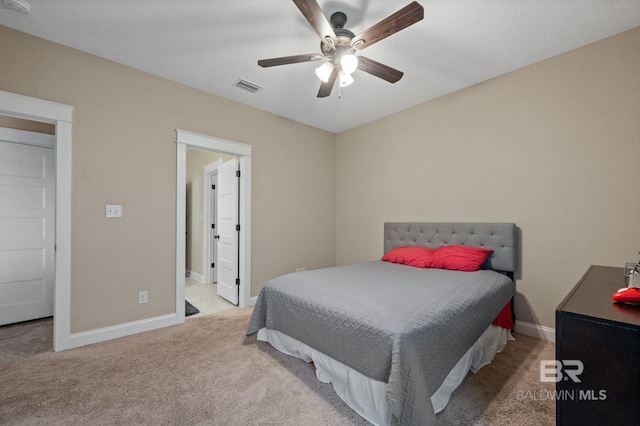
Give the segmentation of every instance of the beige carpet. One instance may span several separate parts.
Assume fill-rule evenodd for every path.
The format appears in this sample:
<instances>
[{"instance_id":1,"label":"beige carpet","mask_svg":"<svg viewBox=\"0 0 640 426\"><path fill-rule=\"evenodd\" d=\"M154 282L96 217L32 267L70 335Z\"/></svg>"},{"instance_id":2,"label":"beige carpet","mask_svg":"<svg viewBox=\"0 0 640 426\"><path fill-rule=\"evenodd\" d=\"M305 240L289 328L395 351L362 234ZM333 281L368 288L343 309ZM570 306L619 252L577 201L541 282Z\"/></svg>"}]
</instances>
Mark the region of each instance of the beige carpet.
<instances>
[{"instance_id":1,"label":"beige carpet","mask_svg":"<svg viewBox=\"0 0 640 426\"><path fill-rule=\"evenodd\" d=\"M52 318L44 318L0 327L0 371L6 365L43 353L53 351L53 323Z\"/></svg>"},{"instance_id":2,"label":"beige carpet","mask_svg":"<svg viewBox=\"0 0 640 426\"><path fill-rule=\"evenodd\" d=\"M189 320L184 324L59 353L45 353L22 360L0 364L0 424L22 425L55 424L153 424L181 425L200 424L239 425L359 425L369 424L347 407L334 393L332 387L316 380L312 365L279 353L266 344L244 336L251 308L232 310ZM521 396L537 394L554 387L539 382L539 359L554 359L553 344L519 335L492 364L467 377L439 418L439 423L446 425L508 425L552 425L555 421L553 400L537 400Z\"/></svg>"}]
</instances>

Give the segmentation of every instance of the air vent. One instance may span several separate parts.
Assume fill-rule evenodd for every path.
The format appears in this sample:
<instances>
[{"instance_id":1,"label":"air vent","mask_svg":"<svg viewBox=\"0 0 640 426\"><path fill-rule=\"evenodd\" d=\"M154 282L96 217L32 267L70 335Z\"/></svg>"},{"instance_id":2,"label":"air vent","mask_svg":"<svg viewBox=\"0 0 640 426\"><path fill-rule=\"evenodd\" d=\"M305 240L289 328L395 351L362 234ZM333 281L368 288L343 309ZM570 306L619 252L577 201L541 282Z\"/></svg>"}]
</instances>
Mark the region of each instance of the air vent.
<instances>
[{"instance_id":1,"label":"air vent","mask_svg":"<svg viewBox=\"0 0 640 426\"><path fill-rule=\"evenodd\" d=\"M238 79L233 85L237 87L250 92L255 93L262 89L261 87L255 84L242 79Z\"/></svg>"}]
</instances>

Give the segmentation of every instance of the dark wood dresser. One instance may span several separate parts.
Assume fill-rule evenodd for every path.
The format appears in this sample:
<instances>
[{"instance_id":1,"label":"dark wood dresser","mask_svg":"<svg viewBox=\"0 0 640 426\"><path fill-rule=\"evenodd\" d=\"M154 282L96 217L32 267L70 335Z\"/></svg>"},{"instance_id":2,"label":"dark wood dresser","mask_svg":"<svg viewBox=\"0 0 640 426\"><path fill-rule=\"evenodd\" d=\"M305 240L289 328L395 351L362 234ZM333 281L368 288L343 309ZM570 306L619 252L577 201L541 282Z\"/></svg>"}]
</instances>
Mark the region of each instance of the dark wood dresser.
<instances>
[{"instance_id":1,"label":"dark wood dresser","mask_svg":"<svg viewBox=\"0 0 640 426\"><path fill-rule=\"evenodd\" d=\"M610 296L625 285L623 267L591 266L573 289L559 305L556 311L556 360L576 360L582 362L583 370L577 377L582 383L574 382L570 372L577 373L579 366L574 362L567 363L561 379L557 374L556 425L640 425L640 305L632 305L614 302Z\"/></svg>"}]
</instances>

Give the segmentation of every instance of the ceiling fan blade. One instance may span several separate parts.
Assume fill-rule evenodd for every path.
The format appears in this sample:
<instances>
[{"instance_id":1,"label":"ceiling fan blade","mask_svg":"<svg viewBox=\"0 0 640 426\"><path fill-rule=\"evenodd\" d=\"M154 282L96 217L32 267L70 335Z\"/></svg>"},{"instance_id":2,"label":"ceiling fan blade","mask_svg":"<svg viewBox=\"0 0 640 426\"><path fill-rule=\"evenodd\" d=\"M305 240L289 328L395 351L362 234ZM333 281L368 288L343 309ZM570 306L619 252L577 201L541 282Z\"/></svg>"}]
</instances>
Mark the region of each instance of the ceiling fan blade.
<instances>
[{"instance_id":1,"label":"ceiling fan blade","mask_svg":"<svg viewBox=\"0 0 640 426\"><path fill-rule=\"evenodd\" d=\"M331 73L327 82L323 82L319 90L317 97L319 98L323 98L329 96L335 83L336 79L338 75L338 70L335 66L332 72L333 73Z\"/></svg>"},{"instance_id":2,"label":"ceiling fan blade","mask_svg":"<svg viewBox=\"0 0 640 426\"><path fill-rule=\"evenodd\" d=\"M404 73L400 71L370 59L362 56L358 56L358 69L373 75L389 82L394 83L401 79Z\"/></svg>"},{"instance_id":3,"label":"ceiling fan blade","mask_svg":"<svg viewBox=\"0 0 640 426\"><path fill-rule=\"evenodd\" d=\"M323 58L323 56L319 54L313 53L308 54L304 54L284 57L273 58L269 59L263 59L258 61L258 65L262 67L269 67L289 64L306 62L318 60Z\"/></svg>"},{"instance_id":4,"label":"ceiling fan blade","mask_svg":"<svg viewBox=\"0 0 640 426\"><path fill-rule=\"evenodd\" d=\"M324 41L330 39L334 45L337 39L334 31L330 23L325 16L321 8L315 0L292 0L296 5L319 36Z\"/></svg>"},{"instance_id":5,"label":"ceiling fan blade","mask_svg":"<svg viewBox=\"0 0 640 426\"><path fill-rule=\"evenodd\" d=\"M420 4L414 1L407 6L367 29L352 39L351 46L357 50L361 50L419 21L423 19L424 15L424 9Z\"/></svg>"}]
</instances>

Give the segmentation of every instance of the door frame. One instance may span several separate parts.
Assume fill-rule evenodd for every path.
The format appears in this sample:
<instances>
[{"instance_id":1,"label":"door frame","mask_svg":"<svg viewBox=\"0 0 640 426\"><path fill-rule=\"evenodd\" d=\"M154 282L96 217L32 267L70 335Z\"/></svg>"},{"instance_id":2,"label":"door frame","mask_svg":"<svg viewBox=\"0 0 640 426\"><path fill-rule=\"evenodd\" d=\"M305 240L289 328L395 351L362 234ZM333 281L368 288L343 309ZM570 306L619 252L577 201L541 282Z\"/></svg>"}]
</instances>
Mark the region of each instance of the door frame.
<instances>
[{"instance_id":1,"label":"door frame","mask_svg":"<svg viewBox=\"0 0 640 426\"><path fill-rule=\"evenodd\" d=\"M179 129L176 129L176 281L176 324L183 323L185 319L185 258L184 254L186 249L185 227L186 213L185 209L186 197L186 152L188 148L197 149L236 156L239 160L241 173L240 186L240 206L239 217L241 225L239 240L240 247L239 262L239 307L250 307L251 299L251 159L251 145Z\"/></svg>"},{"instance_id":2,"label":"door frame","mask_svg":"<svg viewBox=\"0 0 640 426\"><path fill-rule=\"evenodd\" d=\"M203 241L205 241L204 250L204 256L203 275L205 284L209 284L215 282L215 274L213 274L210 265L216 261L215 256L215 250L211 250L212 228L207 225L216 221L216 209L212 209L212 190L210 186L212 177L216 175L218 166L222 164L224 160L221 158L204 166L204 196L203 198L204 210L203 214L206 221L204 228L204 236Z\"/></svg>"},{"instance_id":3,"label":"door frame","mask_svg":"<svg viewBox=\"0 0 640 426\"><path fill-rule=\"evenodd\" d=\"M72 168L72 123L73 107L61 104L4 91L0 91L0 114L53 124L55 125L56 192L55 223L55 243L56 247L55 266L54 300L53 339L53 348L55 352L71 348L70 332L71 234L71 190Z\"/></svg>"}]
</instances>

